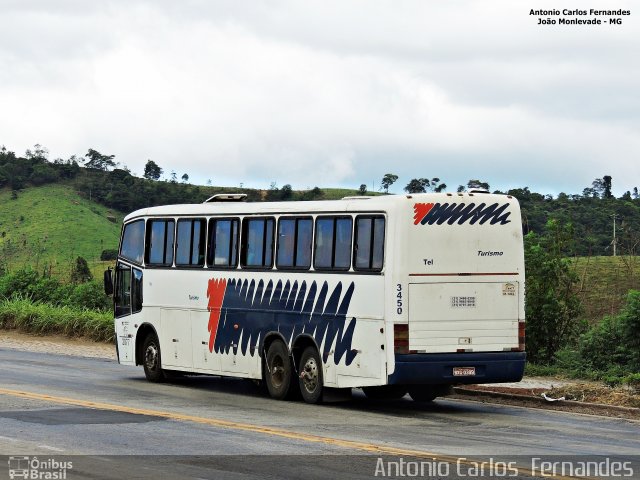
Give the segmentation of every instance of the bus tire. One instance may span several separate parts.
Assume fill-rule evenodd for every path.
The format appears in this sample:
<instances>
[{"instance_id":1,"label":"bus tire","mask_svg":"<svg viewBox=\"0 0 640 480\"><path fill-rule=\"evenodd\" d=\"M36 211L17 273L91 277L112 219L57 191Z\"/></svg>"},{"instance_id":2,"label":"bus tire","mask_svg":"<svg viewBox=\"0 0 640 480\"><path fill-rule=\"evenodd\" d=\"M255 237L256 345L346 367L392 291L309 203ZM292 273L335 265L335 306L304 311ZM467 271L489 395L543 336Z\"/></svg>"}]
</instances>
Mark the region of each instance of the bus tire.
<instances>
[{"instance_id":1,"label":"bus tire","mask_svg":"<svg viewBox=\"0 0 640 480\"><path fill-rule=\"evenodd\" d=\"M381 385L383 386L363 387L362 389L367 398L374 400L390 400L399 399L405 396L407 392L407 387L402 385Z\"/></svg>"},{"instance_id":2,"label":"bus tire","mask_svg":"<svg viewBox=\"0 0 640 480\"><path fill-rule=\"evenodd\" d=\"M441 396L451 395L452 387L447 385L415 385L409 387L409 394L414 402L421 402L425 403L430 402Z\"/></svg>"},{"instance_id":3,"label":"bus tire","mask_svg":"<svg viewBox=\"0 0 640 480\"><path fill-rule=\"evenodd\" d=\"M275 399L281 400L286 398L290 389L293 369L290 355L286 345L280 340L275 340L269 347L266 355L265 382L270 396Z\"/></svg>"},{"instance_id":4,"label":"bus tire","mask_svg":"<svg viewBox=\"0 0 640 480\"><path fill-rule=\"evenodd\" d=\"M143 343L143 366L146 378L151 382L163 382L166 378L164 371L162 369L160 346L157 336L153 333L149 333Z\"/></svg>"},{"instance_id":5,"label":"bus tire","mask_svg":"<svg viewBox=\"0 0 640 480\"><path fill-rule=\"evenodd\" d=\"M301 394L303 399L306 403L315 404L320 403L322 399L323 387L322 362L316 348L312 346L308 346L303 352L300 358L299 369L299 385Z\"/></svg>"}]
</instances>

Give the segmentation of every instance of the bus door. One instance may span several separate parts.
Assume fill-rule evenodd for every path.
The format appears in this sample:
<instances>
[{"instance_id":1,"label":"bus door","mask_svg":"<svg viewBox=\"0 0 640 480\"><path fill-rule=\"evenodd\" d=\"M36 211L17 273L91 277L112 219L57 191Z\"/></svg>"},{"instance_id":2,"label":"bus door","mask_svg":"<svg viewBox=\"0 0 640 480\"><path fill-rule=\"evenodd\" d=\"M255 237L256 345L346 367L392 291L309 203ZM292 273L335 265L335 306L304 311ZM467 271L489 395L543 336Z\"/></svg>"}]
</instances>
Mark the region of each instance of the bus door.
<instances>
[{"instance_id":1,"label":"bus door","mask_svg":"<svg viewBox=\"0 0 640 480\"><path fill-rule=\"evenodd\" d=\"M169 308L161 308L160 315L162 333L160 339L163 366L183 368L193 368L192 347L191 318L190 311L185 309Z\"/></svg>"},{"instance_id":2,"label":"bus door","mask_svg":"<svg viewBox=\"0 0 640 480\"><path fill-rule=\"evenodd\" d=\"M137 317L142 308L142 281L143 275L141 270L121 262L117 263L115 274L114 290L115 332L120 363L134 363L134 351L133 346L135 329L131 323L138 322Z\"/></svg>"}]
</instances>

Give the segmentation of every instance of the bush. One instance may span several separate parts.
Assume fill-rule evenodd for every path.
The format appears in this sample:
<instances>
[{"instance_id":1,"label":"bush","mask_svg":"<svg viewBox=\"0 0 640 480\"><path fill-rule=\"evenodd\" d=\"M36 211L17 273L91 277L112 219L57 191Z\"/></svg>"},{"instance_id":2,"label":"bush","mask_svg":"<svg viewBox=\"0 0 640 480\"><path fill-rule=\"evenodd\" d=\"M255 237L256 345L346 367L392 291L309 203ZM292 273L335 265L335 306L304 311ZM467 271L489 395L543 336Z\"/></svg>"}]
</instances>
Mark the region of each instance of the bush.
<instances>
[{"instance_id":1,"label":"bush","mask_svg":"<svg viewBox=\"0 0 640 480\"><path fill-rule=\"evenodd\" d=\"M640 291L632 290L628 292L627 303L620 315L621 324L623 339L629 353L630 366L635 372L640 372Z\"/></svg>"},{"instance_id":2,"label":"bush","mask_svg":"<svg viewBox=\"0 0 640 480\"><path fill-rule=\"evenodd\" d=\"M100 260L103 261L107 261L116 260L118 251L115 249L106 249L101 252Z\"/></svg>"},{"instance_id":3,"label":"bush","mask_svg":"<svg viewBox=\"0 0 640 480\"><path fill-rule=\"evenodd\" d=\"M26 296L30 295L30 290L38 281L38 273L30 269L23 269L0 277L0 298L9 298L15 295L21 295Z\"/></svg>"},{"instance_id":4,"label":"bush","mask_svg":"<svg viewBox=\"0 0 640 480\"><path fill-rule=\"evenodd\" d=\"M589 378L601 379L610 385L620 385L629 373L640 372L640 342L639 338L640 328L640 292L631 290L628 295L627 303L619 315L606 317L581 336L578 343L579 365L569 366L573 371Z\"/></svg>"},{"instance_id":5,"label":"bush","mask_svg":"<svg viewBox=\"0 0 640 480\"><path fill-rule=\"evenodd\" d=\"M101 311L108 311L112 307L110 299L105 295L102 283L97 281L91 281L77 285L69 284L64 284L55 278L44 276L40 277L37 272L30 270L19 270L13 273L0 277L0 299L22 298L38 303L59 307L67 306L72 308L89 309Z\"/></svg>"},{"instance_id":6,"label":"bush","mask_svg":"<svg viewBox=\"0 0 640 480\"><path fill-rule=\"evenodd\" d=\"M579 350L583 365L587 368L604 371L616 365L620 365L624 366L628 363L629 353L623 340L623 327L620 317L613 316L608 316L580 337L579 344Z\"/></svg>"},{"instance_id":7,"label":"bush","mask_svg":"<svg viewBox=\"0 0 640 480\"><path fill-rule=\"evenodd\" d=\"M28 332L42 334L51 333L72 336L84 336L99 341L112 341L114 337L113 320L111 313L102 313L84 309L76 309L69 307L55 307L48 305L34 302L28 299L19 298L0 301L0 327L7 329L17 329Z\"/></svg>"},{"instance_id":8,"label":"bush","mask_svg":"<svg viewBox=\"0 0 640 480\"><path fill-rule=\"evenodd\" d=\"M110 298L104 294L104 287L100 282L92 281L75 286L66 305L77 308L104 311L110 310L111 306Z\"/></svg>"},{"instance_id":9,"label":"bush","mask_svg":"<svg viewBox=\"0 0 640 480\"><path fill-rule=\"evenodd\" d=\"M85 258L78 256L72 268L71 273L71 283L84 283L92 280L93 277L89 268L87 262Z\"/></svg>"}]
</instances>

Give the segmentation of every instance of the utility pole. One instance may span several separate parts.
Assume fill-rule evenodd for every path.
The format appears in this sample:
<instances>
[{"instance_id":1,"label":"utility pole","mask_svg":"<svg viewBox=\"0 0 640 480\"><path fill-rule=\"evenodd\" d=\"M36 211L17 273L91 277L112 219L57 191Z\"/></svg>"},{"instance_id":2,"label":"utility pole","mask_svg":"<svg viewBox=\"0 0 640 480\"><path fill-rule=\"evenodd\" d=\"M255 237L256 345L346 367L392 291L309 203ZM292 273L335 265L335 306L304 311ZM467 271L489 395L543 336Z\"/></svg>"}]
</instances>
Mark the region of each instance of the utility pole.
<instances>
[{"instance_id":1,"label":"utility pole","mask_svg":"<svg viewBox=\"0 0 640 480\"><path fill-rule=\"evenodd\" d=\"M617 252L616 251L616 246L617 242L616 235L616 225L617 213L616 215L615 213L610 216L613 218L613 243L612 241L613 247L613 256L615 257Z\"/></svg>"}]
</instances>

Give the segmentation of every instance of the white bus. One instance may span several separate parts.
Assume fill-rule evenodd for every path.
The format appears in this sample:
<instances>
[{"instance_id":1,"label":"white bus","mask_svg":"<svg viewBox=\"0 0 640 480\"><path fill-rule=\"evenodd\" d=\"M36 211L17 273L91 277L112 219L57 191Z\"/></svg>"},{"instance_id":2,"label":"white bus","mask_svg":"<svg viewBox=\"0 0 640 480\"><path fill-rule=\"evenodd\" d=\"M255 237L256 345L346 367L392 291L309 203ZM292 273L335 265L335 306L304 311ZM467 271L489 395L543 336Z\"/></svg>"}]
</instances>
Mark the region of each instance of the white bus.
<instances>
[{"instance_id":1,"label":"white bus","mask_svg":"<svg viewBox=\"0 0 640 480\"><path fill-rule=\"evenodd\" d=\"M176 372L240 377L264 381L271 396L280 400L299 390L305 402L318 403L329 389L362 388L368 397L400 397L408 393L415 401L429 401L448 392L453 384L520 381L524 370L524 260L520 210L516 198L483 192L450 194L420 194L346 198L335 201L245 203L242 195L216 195L202 204L160 206L138 210L125 217L114 278L107 272L104 287L113 291L118 361L124 365L142 365L148 380L157 382Z\"/></svg>"}]
</instances>

